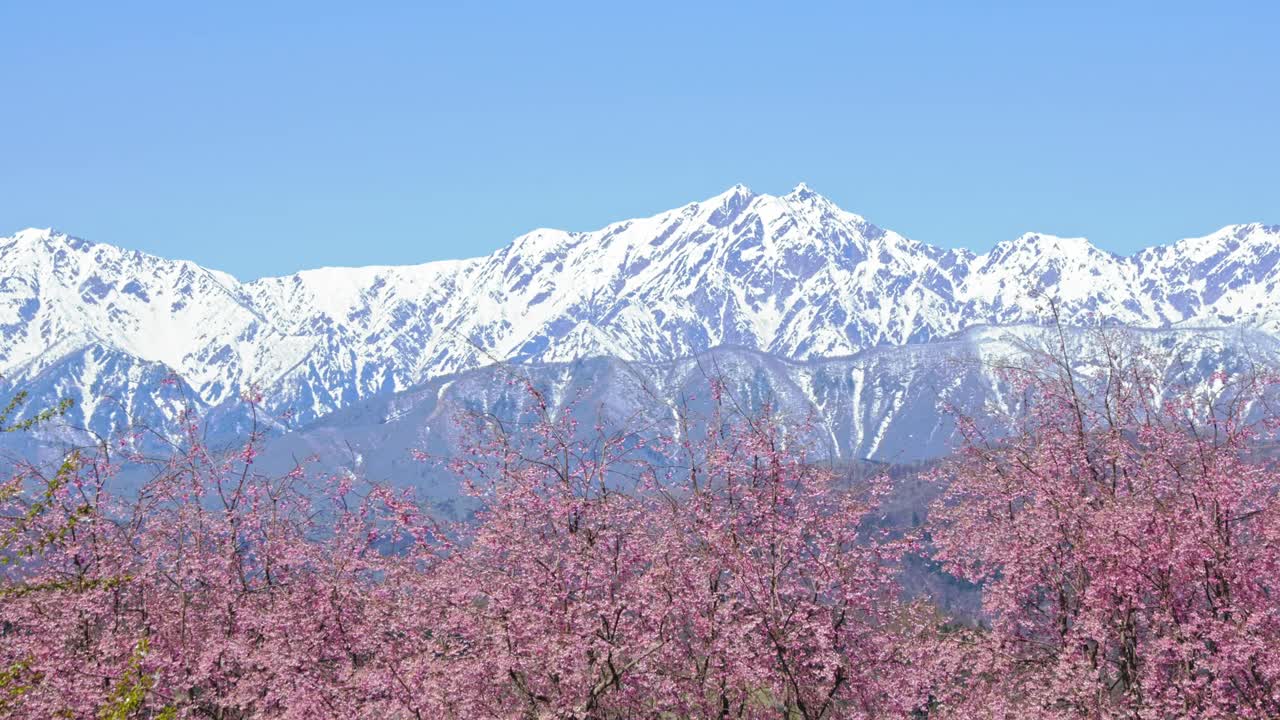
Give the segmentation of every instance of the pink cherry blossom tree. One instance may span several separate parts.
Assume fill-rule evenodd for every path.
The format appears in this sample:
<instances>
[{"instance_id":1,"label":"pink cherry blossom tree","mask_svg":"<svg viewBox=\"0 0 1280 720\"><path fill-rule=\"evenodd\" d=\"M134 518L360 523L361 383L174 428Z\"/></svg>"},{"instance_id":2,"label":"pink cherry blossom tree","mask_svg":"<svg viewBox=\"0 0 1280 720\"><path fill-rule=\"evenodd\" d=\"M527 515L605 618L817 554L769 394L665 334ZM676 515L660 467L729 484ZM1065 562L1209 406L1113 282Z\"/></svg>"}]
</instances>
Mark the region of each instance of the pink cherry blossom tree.
<instances>
[{"instance_id":1,"label":"pink cherry blossom tree","mask_svg":"<svg viewBox=\"0 0 1280 720\"><path fill-rule=\"evenodd\" d=\"M937 714L953 717L1161 718L1180 717L1266 718L1280 716L1280 477L1273 454L1277 424L1267 405L1269 378L1213 376L1211 386L1184 391L1163 389L1151 364L1103 336L1104 360L1091 372L1080 372L1060 354L1040 372L1009 371L1008 387L1026 399L1025 410L1005 437L988 437L972 419L963 422L964 448L936 478L949 488L931 512L935 554L951 573L982 584L986 621L977 629L958 630L939 643L936 656L950 667L953 680L935 696Z\"/></svg>"},{"instance_id":2,"label":"pink cherry blossom tree","mask_svg":"<svg viewBox=\"0 0 1280 720\"><path fill-rule=\"evenodd\" d=\"M887 481L851 484L804 452L806 428L768 410L745 414L712 382L712 416L672 428L579 426L575 409L554 407L533 387L530 413L485 427L450 464L480 507L474 520L441 526L405 492L346 475L324 476L303 465L281 476L258 471L259 433L223 453L206 448L193 417L185 439L159 458L140 457L131 444L73 455L46 479L34 465L16 466L0 497L5 564L0 609L0 668L4 668L4 712L14 718L510 718L522 720L1000 717L1269 717L1277 714L1280 538L1267 381L1216 376L1212 387L1182 394L1162 391L1143 365L1116 350L1095 373L1080 375L1065 363L1040 373L1009 371L1009 385L1028 401L1008 434L986 438L978 421L963 421L964 449L934 477L949 488L931 512L928 537L893 538L874 530ZM947 620L923 602L905 602L896 579L903 553L930 550L949 572L983 585L984 616L976 626ZM125 466L150 469L151 477L136 494L113 491Z\"/></svg>"},{"instance_id":3,"label":"pink cherry blossom tree","mask_svg":"<svg viewBox=\"0 0 1280 720\"><path fill-rule=\"evenodd\" d=\"M648 447L631 434L596 435L583 442L569 412L554 415L542 401L530 426L540 439L533 451L519 450L504 435L460 469L464 475L490 474L491 481L472 483L487 505L473 539L440 567L441 626L448 629L458 681L450 710L471 716L526 718L635 718L667 715L679 718L849 718L905 716L924 702L920 682L906 647L916 610L901 603L895 577L896 548L859 538L859 526L876 499L838 486L834 473L808 462L768 410L756 417L709 417L706 441L671 441Z\"/></svg>"},{"instance_id":4,"label":"pink cherry blossom tree","mask_svg":"<svg viewBox=\"0 0 1280 720\"><path fill-rule=\"evenodd\" d=\"M7 548L39 547L40 552L6 552L0 659L9 674L5 710L10 717L217 718L637 718L878 717L905 713L919 704L909 656L900 647L911 609L899 603L890 545L861 542L857 530L876 498L836 486L833 474L807 462L774 417L711 418L706 441L646 440L633 431L582 433L569 410L555 411L531 388L536 404L520 431L477 436L467 455L452 462L483 507L475 522L441 529L405 494L347 477L312 477L303 466L280 477L255 472L260 436L251 431L243 446L219 453L202 444L199 424L189 417L187 438L159 459L141 456L126 442L71 456L52 480L41 483L37 467L19 467L0 498ZM135 495L113 492L125 466L152 474Z\"/></svg>"},{"instance_id":5,"label":"pink cherry blossom tree","mask_svg":"<svg viewBox=\"0 0 1280 720\"><path fill-rule=\"evenodd\" d=\"M377 677L366 669L382 640L367 628L371 605L378 599L370 590L407 566L425 566L418 552L384 553L379 547L408 538L410 549L427 541L428 525L416 518L410 502L382 487L358 495L342 478L308 482L301 469L276 479L252 473L255 434L240 451L215 455L198 442L194 423L188 444L160 461L83 452L62 468L59 482L36 496L47 501L40 514L7 512L29 505L20 492L9 496L3 517L24 519L7 527L29 543L44 542L40 555L9 555L0 620L4 627L0 662L21 669L21 690L7 698L11 717L172 717L249 718L358 717L376 693ZM156 474L135 496L112 493L120 461L150 466ZM15 486L31 483L33 469L12 479Z\"/></svg>"}]
</instances>

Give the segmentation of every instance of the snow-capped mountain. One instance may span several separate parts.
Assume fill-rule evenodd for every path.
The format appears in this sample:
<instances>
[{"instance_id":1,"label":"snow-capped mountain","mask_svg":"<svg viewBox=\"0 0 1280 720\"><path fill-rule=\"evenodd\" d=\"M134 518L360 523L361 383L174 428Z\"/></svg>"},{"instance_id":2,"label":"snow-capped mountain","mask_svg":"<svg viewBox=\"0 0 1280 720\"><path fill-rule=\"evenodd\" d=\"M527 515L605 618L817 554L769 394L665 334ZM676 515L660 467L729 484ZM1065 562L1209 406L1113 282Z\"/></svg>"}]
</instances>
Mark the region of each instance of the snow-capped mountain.
<instances>
[{"instance_id":1,"label":"snow-capped mountain","mask_svg":"<svg viewBox=\"0 0 1280 720\"><path fill-rule=\"evenodd\" d=\"M539 364L600 355L650 363L671 361L721 346L740 346L794 361L850 355L874 348L931 342L975 325L1038 322L1046 316L1046 298L1055 298L1069 324L1118 323L1142 327L1234 326L1280 331L1280 226L1240 225L1121 258L1085 241L1032 233L997 245L987 254L941 249L875 226L802 185L784 196L757 194L740 185L702 202L588 232L535 230L487 257L400 267L326 268L248 282L188 262L163 259L46 230L25 230L0 242L0 391L41 386L79 399L80 423L103 431L124 422L162 422L170 407L155 379L169 374L199 409L234 403L249 387L259 387L275 414L292 413L288 425L309 422L381 392L400 391L432 378L505 360ZM112 398L113 415L96 396Z\"/></svg>"}]
</instances>

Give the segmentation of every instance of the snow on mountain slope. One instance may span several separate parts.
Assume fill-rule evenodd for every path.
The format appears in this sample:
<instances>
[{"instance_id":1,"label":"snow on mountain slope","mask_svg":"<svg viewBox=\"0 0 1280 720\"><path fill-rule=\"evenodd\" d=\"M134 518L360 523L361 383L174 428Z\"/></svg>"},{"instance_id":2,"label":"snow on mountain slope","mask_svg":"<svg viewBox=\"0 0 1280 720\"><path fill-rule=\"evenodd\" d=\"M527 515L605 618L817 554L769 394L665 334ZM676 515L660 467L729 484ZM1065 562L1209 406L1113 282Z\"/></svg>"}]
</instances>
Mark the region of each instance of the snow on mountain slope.
<instances>
[{"instance_id":1,"label":"snow on mountain slope","mask_svg":"<svg viewBox=\"0 0 1280 720\"><path fill-rule=\"evenodd\" d=\"M1059 302L1061 313L1075 322L1096 319L1135 325L1152 325L1152 303L1137 290L1137 269L1127 259L1096 248L1084 238L1063 238L1030 232L1014 240L999 243L988 253L975 259L961 287L967 310L995 324L1022 322L1044 316L1044 299L1051 296Z\"/></svg>"},{"instance_id":2,"label":"snow on mountain slope","mask_svg":"<svg viewBox=\"0 0 1280 720\"><path fill-rule=\"evenodd\" d=\"M709 378L722 379L729 408L755 412L766 404L792 427L809 427L807 440L812 456L840 463L915 463L946 455L952 448L954 422L943 406L959 409L987 422L1003 413L1014 413L1022 394L1009 392L995 366L1041 367L1035 353L1056 347L1056 337L1041 327L1016 326L1003 328L973 328L947 340L868 350L849 357L790 362L752 349L723 347L672 362L629 362L610 357L594 357L559 363L501 364L437 378L404 391L368 398L270 442L260 461L272 469L286 471L296 459L315 455L326 470L349 469L374 478L414 486L449 514L461 511L457 477L435 465L414 460L409 450L421 450L437 458L457 457L466 447L466 418L495 417L511 428L533 407L526 382L549 398L554 412L577 412L583 432L594 433L598 423L610 431L626 429L650 433L678 434L677 411L685 414L694 433L711 412ZM1219 371L1235 377L1261 368L1280 369L1280 340L1265 332L1240 330L1167 330L1113 331L1110 341L1130 345L1133 357L1160 364L1152 367L1171 386L1195 386ZM1080 369L1100 368L1099 348L1086 331L1068 331L1068 346Z\"/></svg>"},{"instance_id":3,"label":"snow on mountain slope","mask_svg":"<svg viewBox=\"0 0 1280 720\"><path fill-rule=\"evenodd\" d=\"M107 346L146 362L159 363L181 374L208 403L231 399L250 376L277 374L296 362L314 341L307 337L283 335L259 315L240 283L225 273L210 271L188 261L173 261L87 241L50 231L28 230L0 241L0 372L6 376L29 375L60 360L64 356L95 345Z\"/></svg>"},{"instance_id":4,"label":"snow on mountain slope","mask_svg":"<svg viewBox=\"0 0 1280 720\"><path fill-rule=\"evenodd\" d=\"M487 257L403 267L327 268L243 283L223 273L43 230L26 230L0 242L0 385L13 389L73 353L95 346L168 368L188 384L203 406L226 405L251 386L260 387L276 413L292 412L293 424L311 421L372 395L403 390L432 377L502 361L548 362L603 355L659 363L731 344L795 360L850 355L870 348L931 342L973 325L1035 322L1045 318L1044 297L1056 297L1070 324L1120 323L1146 327L1231 325L1280 331L1280 226L1243 225L1121 258L1085 241L1030 233L981 255L929 246L873 225L802 185L784 196L756 194L743 186L654 216L620 222L593 232L533 231Z\"/></svg>"},{"instance_id":5,"label":"snow on mountain slope","mask_svg":"<svg viewBox=\"0 0 1280 720\"><path fill-rule=\"evenodd\" d=\"M1135 255L1132 261L1137 270L1143 293L1157 303L1158 317L1173 322L1185 322L1200 325L1242 325L1262 328L1274 332L1280 331L1280 314L1278 310L1280 282L1280 226L1255 224L1228 226L1206 237L1186 239L1170 245L1150 248Z\"/></svg>"}]
</instances>

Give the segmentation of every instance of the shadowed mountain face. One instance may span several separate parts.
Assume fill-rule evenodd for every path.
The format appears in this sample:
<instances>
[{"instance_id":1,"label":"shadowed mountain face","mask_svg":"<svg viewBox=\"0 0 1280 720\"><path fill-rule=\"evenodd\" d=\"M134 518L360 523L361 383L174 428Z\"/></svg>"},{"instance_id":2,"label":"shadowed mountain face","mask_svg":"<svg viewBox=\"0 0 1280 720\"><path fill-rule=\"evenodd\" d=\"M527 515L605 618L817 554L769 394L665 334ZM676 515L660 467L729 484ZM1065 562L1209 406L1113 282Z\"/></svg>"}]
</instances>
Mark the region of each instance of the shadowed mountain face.
<instances>
[{"instance_id":1,"label":"shadowed mountain face","mask_svg":"<svg viewBox=\"0 0 1280 720\"><path fill-rule=\"evenodd\" d=\"M601 423L607 432L629 430L652 436L704 432L712 410L710 380L723 381L726 412L756 413L765 407L797 431L811 458L848 468L925 463L953 450L955 412L975 416L997 435L1001 418L1018 413L1021 396L1010 391L1003 368L1045 369L1043 353L1056 341L1037 327L1023 327L973 330L949 341L872 350L846 358L791 362L752 350L726 347L674 362L644 363L600 357L561 363L492 366L434 380L409 390L365 400L269 442L262 463L283 472L297 459L316 456L319 466L413 486L448 513L466 510L458 501L458 478L436 464L414 459L412 449L440 458L454 457L467 445L464 430L484 418L496 418L509 428L528 417L534 401L527 387L535 387L557 412L573 412L589 434ZM1197 386L1218 371L1236 376L1280 367L1280 343L1270 334L1245 331L1159 331L1112 331L1110 341L1123 343L1130 355L1143 358L1171 389ZM1101 361L1095 337L1079 330L1067 339L1079 370L1097 369Z\"/></svg>"},{"instance_id":2,"label":"shadowed mountain face","mask_svg":"<svg viewBox=\"0 0 1280 720\"><path fill-rule=\"evenodd\" d=\"M1280 226L1243 225L1120 258L1083 241L1030 233L981 255L929 246L873 225L803 186L784 196L761 195L739 186L705 201L586 233L537 229L488 257L401 267L329 268L243 283L223 273L36 229L0 241L0 393L27 388L76 398L73 422L105 434L126 425L170 426L180 393L196 410L230 418L244 391L257 386L280 428L296 428L363 401L499 361L541 365L599 356L658 366L729 345L784 359L762 361L766 366L932 343L975 325L1007 325L1043 321L1046 297L1056 298L1068 325L1124 324L1141 327L1236 327L1272 332L1280 328ZM872 374L860 381L810 391L832 395L898 381ZM874 446L874 437L850 415L847 426L832 429L868 439L837 442Z\"/></svg>"},{"instance_id":3,"label":"shadowed mountain face","mask_svg":"<svg viewBox=\"0 0 1280 720\"><path fill-rule=\"evenodd\" d=\"M921 524L940 488L913 472L954 449L955 412L974 416L992 436L999 436L1003 420L1020 412L1021 395L1009 388L1007 368L1045 369L1045 353L1057 350L1057 334L1038 325L971 329L947 340L872 349L847 357L790 362L753 349L725 347L664 363L597 357L554 363L506 363L443 376L399 392L387 392L357 401L291 431L279 419L259 418L274 431L254 464L258 472L285 473L301 460L321 473L348 473L411 488L440 518L466 519L479 505L445 461L465 454L477 426L499 420L521 443L520 423L531 418L535 388L556 415L572 412L585 434L633 431L646 438L704 434L713 415L712 380L723 383L722 406L727 413L755 414L765 409L789 427L811 461L830 464L856 478L887 469L897 481L874 526L892 531ZM1234 376L1280 369L1280 341L1268 333L1252 330L1113 330L1066 330L1068 351L1081 372L1101 367L1101 340L1124 347L1126 356L1147 362L1171 389L1197 386L1221 372ZM33 406L49 406L63 395L56 380L92 366L98 376L118 372L134 379L120 399L104 399L101 411L140 417L176 415L191 389L173 380L159 367L93 348L48 369L41 382L31 384ZM925 593L948 612L975 618L979 612L976 588L944 575L926 561L911 560L901 579L908 595ZM225 403L207 414L208 437L216 448L235 449L252 421L243 404ZM64 425L50 434L0 436L0 449L27 455L58 452L62 442L88 442L86 434ZM126 465L119 489L126 491L146 476Z\"/></svg>"}]
</instances>

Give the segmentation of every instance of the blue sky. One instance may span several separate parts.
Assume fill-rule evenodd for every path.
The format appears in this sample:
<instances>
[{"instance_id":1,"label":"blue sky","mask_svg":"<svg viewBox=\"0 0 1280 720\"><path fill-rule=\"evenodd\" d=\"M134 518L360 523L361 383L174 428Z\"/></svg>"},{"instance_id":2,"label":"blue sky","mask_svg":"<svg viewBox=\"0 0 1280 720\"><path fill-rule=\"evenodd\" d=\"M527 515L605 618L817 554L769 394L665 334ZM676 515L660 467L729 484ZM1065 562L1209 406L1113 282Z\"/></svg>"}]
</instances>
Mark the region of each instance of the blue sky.
<instances>
[{"instance_id":1,"label":"blue sky","mask_svg":"<svg viewBox=\"0 0 1280 720\"><path fill-rule=\"evenodd\" d=\"M1280 220L1280 3L1197 3L767 3L135 3L3 3L0 17L0 236L27 226L52 226L92 239L200 262L248 278L325 265L403 263L485 254L535 226L585 230L713 195L739 181L760 192L783 193L802 180L851 211L922 241L979 250L1028 230L1086 236L1116 253L1210 231L1233 222Z\"/></svg>"}]
</instances>

